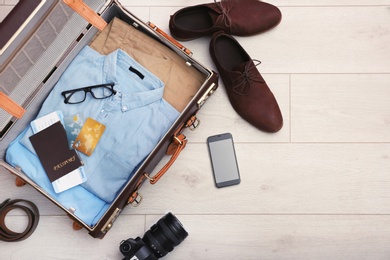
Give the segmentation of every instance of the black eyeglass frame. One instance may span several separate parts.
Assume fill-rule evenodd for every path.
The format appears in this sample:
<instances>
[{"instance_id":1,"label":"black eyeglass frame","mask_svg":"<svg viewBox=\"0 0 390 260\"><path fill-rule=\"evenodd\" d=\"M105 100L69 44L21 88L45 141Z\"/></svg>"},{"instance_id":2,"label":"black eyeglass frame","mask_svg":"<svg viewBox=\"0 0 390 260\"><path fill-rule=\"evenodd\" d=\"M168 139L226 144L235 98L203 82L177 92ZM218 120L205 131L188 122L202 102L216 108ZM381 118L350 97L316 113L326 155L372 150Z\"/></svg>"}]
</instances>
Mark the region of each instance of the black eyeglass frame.
<instances>
[{"instance_id":1,"label":"black eyeglass frame","mask_svg":"<svg viewBox=\"0 0 390 260\"><path fill-rule=\"evenodd\" d=\"M118 92L113 88L115 85L116 84L112 82L112 83L101 84L89 86L81 88L74 89L65 91L64 90L61 94L63 95L65 104L78 104L84 102L88 93L90 93L94 99L104 99L116 94ZM102 88L102 87L107 89L111 91L111 94L100 98L95 96L92 90L93 89L98 88ZM83 100L79 102L69 102L69 100L72 96L75 93L79 91L84 91L85 95Z\"/></svg>"}]
</instances>

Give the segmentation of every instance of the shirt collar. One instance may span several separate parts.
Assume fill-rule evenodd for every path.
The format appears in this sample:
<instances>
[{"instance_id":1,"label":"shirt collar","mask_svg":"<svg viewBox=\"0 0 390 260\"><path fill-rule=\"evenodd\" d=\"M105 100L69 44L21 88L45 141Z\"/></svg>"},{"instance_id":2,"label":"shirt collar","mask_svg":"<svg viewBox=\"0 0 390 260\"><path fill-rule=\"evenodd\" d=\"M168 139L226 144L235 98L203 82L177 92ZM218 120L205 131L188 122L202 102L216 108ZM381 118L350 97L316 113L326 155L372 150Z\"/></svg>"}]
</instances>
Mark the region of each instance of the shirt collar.
<instances>
[{"instance_id":1,"label":"shirt collar","mask_svg":"<svg viewBox=\"0 0 390 260\"><path fill-rule=\"evenodd\" d=\"M164 84L160 79L142 66L122 50L118 49L105 57L103 68L103 80L109 82L114 82L115 84L114 90L118 91L117 95L121 96L121 101L122 111L125 112L135 108L142 107L158 101L163 98ZM129 71L130 67L135 69L143 76L142 80L138 74ZM138 84L134 84L135 81Z\"/></svg>"},{"instance_id":2,"label":"shirt collar","mask_svg":"<svg viewBox=\"0 0 390 260\"><path fill-rule=\"evenodd\" d=\"M163 88L159 88L159 89L150 90L141 92L121 93L120 92L121 98L122 111L125 112L129 110L149 105L150 104L161 100L163 95Z\"/></svg>"}]
</instances>

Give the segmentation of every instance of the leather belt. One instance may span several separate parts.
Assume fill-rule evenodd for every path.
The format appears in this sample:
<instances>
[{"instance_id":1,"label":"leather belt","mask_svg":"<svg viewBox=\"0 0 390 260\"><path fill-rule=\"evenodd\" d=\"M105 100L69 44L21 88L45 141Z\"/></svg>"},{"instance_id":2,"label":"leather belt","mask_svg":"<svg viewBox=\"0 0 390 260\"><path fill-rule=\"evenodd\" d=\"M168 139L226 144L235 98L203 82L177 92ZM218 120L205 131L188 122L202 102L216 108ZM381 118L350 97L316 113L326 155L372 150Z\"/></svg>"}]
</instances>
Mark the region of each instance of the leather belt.
<instances>
[{"instance_id":1,"label":"leather belt","mask_svg":"<svg viewBox=\"0 0 390 260\"><path fill-rule=\"evenodd\" d=\"M20 199L13 200L7 199L0 205L0 240L8 242L14 242L23 240L29 237L33 233L37 226L39 221L39 211L35 204L31 202L26 200ZM27 214L28 220L28 225L26 229L22 233L15 232L7 228L5 224L5 218L8 213L15 209L19 209L23 211ZM16 204L19 203L27 204L29 207L22 205Z\"/></svg>"}]
</instances>

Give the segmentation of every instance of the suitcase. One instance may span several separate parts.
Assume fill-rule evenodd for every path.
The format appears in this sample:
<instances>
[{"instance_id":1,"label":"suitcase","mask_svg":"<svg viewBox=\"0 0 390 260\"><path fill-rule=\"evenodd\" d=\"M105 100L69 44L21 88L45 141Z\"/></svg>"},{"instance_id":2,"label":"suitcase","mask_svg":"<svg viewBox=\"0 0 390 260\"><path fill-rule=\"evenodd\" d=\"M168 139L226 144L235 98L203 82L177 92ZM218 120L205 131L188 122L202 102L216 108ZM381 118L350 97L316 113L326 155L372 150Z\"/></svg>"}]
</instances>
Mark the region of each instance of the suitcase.
<instances>
[{"instance_id":1,"label":"suitcase","mask_svg":"<svg viewBox=\"0 0 390 260\"><path fill-rule=\"evenodd\" d=\"M50 201L59 207L69 215L74 222L73 229L80 229L85 228L92 237L101 238L108 232L123 209L128 205L138 206L142 199L140 192L141 185L146 181L154 185L169 168L188 141L183 133L186 128L195 129L199 124L196 114L208 98L218 88L218 75L195 60L189 50L171 38L152 23L145 23L123 7L119 1L95 0L82 1L78 0L67 0L61 1L47 0L45 1L36 1L35 7L31 8L29 15L25 15L28 22L21 23L7 43L2 44L0 54L0 91L12 100L12 104L22 110L18 113L11 115L7 108L0 109L0 155L0 165L16 176L16 185L21 186L26 183L32 186ZM88 44L114 17L118 18L169 49L182 60L182 65L194 68L204 76L204 80L196 93L164 135L135 172L117 193L115 199L105 207L101 217L92 225L87 223L78 216L74 209L65 206L32 179L19 166L13 166L6 162L6 154L7 148L13 141L30 123L35 117L45 99L68 66L82 48ZM153 176L149 175L164 156L170 157L166 165ZM46 42L33 45L37 35ZM19 15L15 7L9 16ZM20 1L20 3L31 2L29 1ZM44 45L44 48L37 48Z\"/></svg>"}]
</instances>

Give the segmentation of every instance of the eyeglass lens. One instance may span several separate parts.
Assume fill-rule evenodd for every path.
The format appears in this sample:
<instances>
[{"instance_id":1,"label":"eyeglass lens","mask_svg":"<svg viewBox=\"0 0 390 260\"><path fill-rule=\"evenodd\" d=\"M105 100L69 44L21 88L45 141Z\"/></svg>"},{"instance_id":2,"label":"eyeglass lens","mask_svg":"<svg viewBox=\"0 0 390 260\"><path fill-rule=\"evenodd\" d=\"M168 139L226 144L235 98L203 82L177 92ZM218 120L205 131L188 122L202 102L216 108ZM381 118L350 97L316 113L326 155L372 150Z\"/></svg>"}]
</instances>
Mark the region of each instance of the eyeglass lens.
<instances>
[{"instance_id":1,"label":"eyeglass lens","mask_svg":"<svg viewBox=\"0 0 390 260\"><path fill-rule=\"evenodd\" d=\"M86 98L87 93L90 92L95 99L103 99L109 97L114 94L116 93L113 89L112 85L99 85L101 86L92 87L88 88L80 89L68 94L66 98L68 103L74 104L83 102Z\"/></svg>"}]
</instances>

